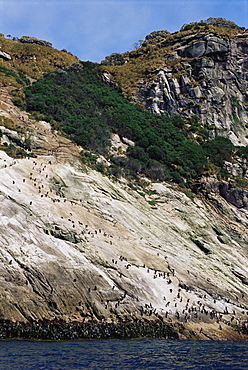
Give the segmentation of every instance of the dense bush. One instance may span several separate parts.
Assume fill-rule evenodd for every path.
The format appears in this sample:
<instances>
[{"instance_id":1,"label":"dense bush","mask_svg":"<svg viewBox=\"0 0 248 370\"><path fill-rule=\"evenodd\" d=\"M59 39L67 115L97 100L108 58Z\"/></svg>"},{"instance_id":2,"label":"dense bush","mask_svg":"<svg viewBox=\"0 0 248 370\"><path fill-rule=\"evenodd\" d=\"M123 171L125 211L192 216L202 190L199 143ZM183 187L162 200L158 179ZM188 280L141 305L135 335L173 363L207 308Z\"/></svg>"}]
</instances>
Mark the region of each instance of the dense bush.
<instances>
[{"instance_id":1,"label":"dense bush","mask_svg":"<svg viewBox=\"0 0 248 370\"><path fill-rule=\"evenodd\" d=\"M212 163L213 163L217 166L222 167L224 166L224 161L228 161L230 160L235 148L231 141L227 138L223 137L216 137L216 138L210 141L203 144L203 146L206 151L206 155L208 156Z\"/></svg>"},{"instance_id":2,"label":"dense bush","mask_svg":"<svg viewBox=\"0 0 248 370\"><path fill-rule=\"evenodd\" d=\"M248 146L242 146L244 147L240 147L237 152L237 153L239 156L247 161L248 161Z\"/></svg>"},{"instance_id":3,"label":"dense bush","mask_svg":"<svg viewBox=\"0 0 248 370\"><path fill-rule=\"evenodd\" d=\"M100 153L104 153L108 145L109 137L109 129L107 124L105 115L101 108L104 106L104 97L107 92L106 86L101 82L98 75L100 73L94 67L93 63L85 63L85 69L77 63L71 67L65 70L47 74L44 78L39 80L28 89L26 90L27 108L30 111L37 111L44 114L44 118L48 121L55 120L61 124L61 128L79 144L88 149L94 150Z\"/></svg>"},{"instance_id":4,"label":"dense bush","mask_svg":"<svg viewBox=\"0 0 248 370\"><path fill-rule=\"evenodd\" d=\"M97 64L89 62L83 63L76 63L64 70L48 74L26 89L26 100L27 110L42 113L44 118L51 122L57 121L60 126L75 142L88 150L92 150L98 153L107 155L110 142L110 133L114 132L135 142L136 146L130 146L127 152L127 158L119 157L112 157L112 164L108 170L116 176L121 175L123 171L132 176L142 172L153 179L166 180L172 180L182 185L185 180L189 183L204 172L208 167L207 155L215 165L222 166L224 160L228 160L234 148L228 139L220 138L210 141L195 142L185 128L183 119L177 116L170 118L165 114L159 115L150 113L131 103L122 96L120 92L104 84L101 79L102 68ZM196 127L201 127L198 123L192 121Z\"/></svg>"}]
</instances>

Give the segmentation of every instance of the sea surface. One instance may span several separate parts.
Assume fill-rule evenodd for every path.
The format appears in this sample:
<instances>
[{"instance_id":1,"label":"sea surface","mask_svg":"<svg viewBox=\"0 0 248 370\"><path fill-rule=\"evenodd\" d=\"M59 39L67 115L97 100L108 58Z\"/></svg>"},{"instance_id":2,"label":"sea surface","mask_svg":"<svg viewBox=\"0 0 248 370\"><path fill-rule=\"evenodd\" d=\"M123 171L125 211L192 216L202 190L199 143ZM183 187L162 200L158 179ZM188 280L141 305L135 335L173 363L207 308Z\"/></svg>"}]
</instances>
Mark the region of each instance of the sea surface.
<instances>
[{"instance_id":1,"label":"sea surface","mask_svg":"<svg viewBox=\"0 0 248 370\"><path fill-rule=\"evenodd\" d=\"M37 370L44 369L52 370L63 369L69 370L78 369L100 370L125 369L156 370L160 369L181 370L188 369L192 370L205 369L248 370L248 342L229 342L166 340L161 339L159 340L94 340L53 342L31 341L0 341L0 370L28 370L33 369Z\"/></svg>"}]
</instances>

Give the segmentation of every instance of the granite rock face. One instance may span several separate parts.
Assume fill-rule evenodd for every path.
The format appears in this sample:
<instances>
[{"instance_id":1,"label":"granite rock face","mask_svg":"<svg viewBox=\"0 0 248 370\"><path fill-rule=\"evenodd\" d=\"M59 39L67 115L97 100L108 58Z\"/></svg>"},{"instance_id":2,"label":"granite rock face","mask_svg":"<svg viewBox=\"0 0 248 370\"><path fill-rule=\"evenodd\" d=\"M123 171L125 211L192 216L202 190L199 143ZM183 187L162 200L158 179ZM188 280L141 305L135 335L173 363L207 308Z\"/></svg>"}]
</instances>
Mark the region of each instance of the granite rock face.
<instances>
[{"instance_id":1,"label":"granite rock face","mask_svg":"<svg viewBox=\"0 0 248 370\"><path fill-rule=\"evenodd\" d=\"M12 119L19 126L28 128L32 158L13 159L0 150L0 333L24 333L20 337L31 331L34 338L55 338L43 333L52 331L56 338L67 338L59 326L55 333L52 327L65 323L64 329L69 337L68 327L77 334L81 326L73 328L70 323L85 324L82 334L92 324L91 331L101 330L101 325L108 329L109 325L117 325L115 331L124 323L138 323L142 326L154 322L161 326L173 325L175 329L183 326L186 334L194 332L196 337L203 339L244 339L234 328L246 325L248 306L248 289L246 276L248 269L247 238L248 216L245 208L239 208L229 203L220 195L220 191L232 197L231 189L222 187L215 178L208 182L208 199L196 195L193 201L180 190L169 184L148 182L147 192L143 194L133 190L124 179L117 182L81 164L79 160L81 149L51 129L50 125L43 121L34 121L24 112L13 106L5 89L2 93L2 114ZM247 194L236 196L236 201L247 202ZM7 137L12 140L14 133Z\"/></svg>"},{"instance_id":2,"label":"granite rock face","mask_svg":"<svg viewBox=\"0 0 248 370\"><path fill-rule=\"evenodd\" d=\"M196 186L200 191L213 193L218 195L222 197L229 203L233 205L238 208L242 209L246 213L248 213L248 191L229 182L219 180L214 176L206 178L202 177L199 182Z\"/></svg>"},{"instance_id":3,"label":"granite rock face","mask_svg":"<svg viewBox=\"0 0 248 370\"><path fill-rule=\"evenodd\" d=\"M157 113L167 112L171 115L180 115L185 118L196 114L199 119L210 131L210 137L221 135L227 137L236 145L248 145L248 121L248 34L244 33L232 38L219 36L202 32L177 39L173 42L161 44L161 54L164 49L165 66L154 70L154 79L148 82L139 84L138 93L146 107L152 112Z\"/></svg>"}]
</instances>

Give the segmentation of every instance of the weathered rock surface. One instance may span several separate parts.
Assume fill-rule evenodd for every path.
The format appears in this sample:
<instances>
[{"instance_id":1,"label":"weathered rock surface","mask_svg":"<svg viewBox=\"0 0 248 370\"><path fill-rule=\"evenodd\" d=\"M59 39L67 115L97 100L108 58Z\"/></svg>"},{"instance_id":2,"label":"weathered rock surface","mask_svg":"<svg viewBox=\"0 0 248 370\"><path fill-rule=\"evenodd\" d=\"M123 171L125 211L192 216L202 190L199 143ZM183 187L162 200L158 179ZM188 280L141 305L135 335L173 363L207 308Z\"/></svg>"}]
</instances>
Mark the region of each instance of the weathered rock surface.
<instances>
[{"instance_id":1,"label":"weathered rock surface","mask_svg":"<svg viewBox=\"0 0 248 370\"><path fill-rule=\"evenodd\" d=\"M36 44L49 47L52 47L52 43L51 43L47 41L38 39L34 37L26 36L22 36L19 40L19 42L24 43Z\"/></svg>"},{"instance_id":2,"label":"weathered rock surface","mask_svg":"<svg viewBox=\"0 0 248 370\"><path fill-rule=\"evenodd\" d=\"M246 325L248 309L248 287L247 283L248 261L247 213L228 203L212 186L208 192L209 199L213 197L213 202L197 196L193 201L172 185L164 183L150 183L146 193L140 194L130 188L125 181L116 182L82 165L79 160L80 149L66 139L51 131L49 124L30 120L27 114L14 107L10 110L11 102L5 89L5 97L1 102L1 113L28 130L32 152L37 158L12 159L4 151L0 152L0 321L16 323L37 323L45 321L91 323L156 322L167 323L177 328L183 325L186 334L193 331L196 337L204 339L244 339L243 335L235 330L235 326Z\"/></svg>"},{"instance_id":3,"label":"weathered rock surface","mask_svg":"<svg viewBox=\"0 0 248 370\"><path fill-rule=\"evenodd\" d=\"M240 188L233 184L225 181L216 180L218 179L214 176L206 178L202 177L196 185L196 189L208 193L212 193L217 194L224 198L227 202L239 208L244 212L248 212L248 192L244 189Z\"/></svg>"},{"instance_id":4,"label":"weathered rock surface","mask_svg":"<svg viewBox=\"0 0 248 370\"><path fill-rule=\"evenodd\" d=\"M162 30L160 31L154 31L147 35L146 34L145 41L143 42L150 44L151 44L155 43L164 38L170 34L170 32L166 30Z\"/></svg>"},{"instance_id":5,"label":"weathered rock surface","mask_svg":"<svg viewBox=\"0 0 248 370\"><path fill-rule=\"evenodd\" d=\"M197 115L202 123L206 125L210 131L212 138L217 134L228 137L236 145L248 145L248 139L248 65L248 34L244 33L232 38L219 36L212 33L201 32L174 40L174 42L166 43L166 41L160 45L162 54L165 49L165 65L154 71L154 79L145 83L141 81L138 85L138 92L143 102L149 110L155 113L168 112L172 115L178 114L184 117Z\"/></svg>"},{"instance_id":6,"label":"weathered rock surface","mask_svg":"<svg viewBox=\"0 0 248 370\"><path fill-rule=\"evenodd\" d=\"M9 60L11 60L11 56L7 53L3 51L0 51L0 58L1 58L8 61Z\"/></svg>"}]
</instances>

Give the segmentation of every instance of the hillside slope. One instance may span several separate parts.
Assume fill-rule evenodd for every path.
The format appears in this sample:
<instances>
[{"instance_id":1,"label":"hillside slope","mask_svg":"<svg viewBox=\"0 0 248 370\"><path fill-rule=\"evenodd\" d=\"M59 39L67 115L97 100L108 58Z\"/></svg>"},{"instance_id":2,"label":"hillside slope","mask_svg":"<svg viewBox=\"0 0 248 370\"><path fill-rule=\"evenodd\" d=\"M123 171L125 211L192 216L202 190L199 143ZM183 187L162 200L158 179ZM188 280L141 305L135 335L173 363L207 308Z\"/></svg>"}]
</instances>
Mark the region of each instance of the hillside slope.
<instances>
[{"instance_id":1,"label":"hillside slope","mask_svg":"<svg viewBox=\"0 0 248 370\"><path fill-rule=\"evenodd\" d=\"M145 196L140 195L129 187L125 181L114 182L82 164L79 160L80 148L51 130L49 124L31 120L26 113L13 106L6 89L1 89L1 114L13 120L17 126L28 127L35 158L12 159L5 153L0 151L1 241L1 258L0 311L3 334L10 323L36 323L36 332L45 322L110 323L137 322L146 323L151 321L167 323L188 336L206 339L238 339L245 338L235 328L244 326L247 318L247 260L247 216L214 193L209 194L225 210L226 216L208 200L195 197L194 202L175 187L165 183L149 183ZM14 137L12 130L7 137Z\"/></svg>"},{"instance_id":2,"label":"hillside slope","mask_svg":"<svg viewBox=\"0 0 248 370\"><path fill-rule=\"evenodd\" d=\"M62 90L61 80L65 79L67 88L72 88L72 75L67 71L74 70L81 85L78 101L85 88L77 69L79 64L76 57L43 45L19 43L1 37L0 72L1 81L0 104L0 338L72 339L86 337L111 337L158 336L203 339L217 339L242 340L247 338L248 292L248 207L246 146L241 154L227 141L215 141L215 148L221 142L230 152L230 163L223 157L218 159L225 164L225 171L211 158L208 171L195 173L190 187L186 188L187 171L181 162L190 159L192 173L198 163L192 162L191 153L199 154L202 143L208 145L203 137L197 137L196 131L204 132L198 120L186 121L195 111L189 110L184 122L180 117L171 121L162 115L153 120L135 107L113 95L102 86L88 91L93 99L84 101L84 115L80 105L76 105L83 121L75 119L74 112L66 110L68 104L76 108L67 90L61 101L61 107L44 99L48 111L28 112L17 107L13 101L23 107L26 101L24 89L37 80L29 89L32 104L42 105L37 93L46 98L47 94L59 100L49 81L54 78ZM160 52L170 39L172 49L182 36L181 32L161 42L161 48L148 48L149 68L145 68L141 61L145 46L128 54L126 63L119 66L104 66L104 78L120 83L125 94L131 86L135 101L163 110L150 95L145 100L143 92L153 83L154 91L165 88L155 75L164 56ZM168 177L166 182L139 170L135 156L138 145L131 135L126 137L123 132L128 129L142 136L143 152L155 154L151 144L158 144L158 130L164 130L160 142L165 151L172 148L175 162L169 163L175 173L186 172L180 181L185 181L181 187ZM107 146L98 154L91 152L95 147L87 147L88 142L75 144L75 130L81 129L81 139L85 140L89 123L99 124L100 116L106 124L106 106L113 120ZM239 102L232 100L244 128L246 120L246 96L240 85L235 84L240 93ZM123 171L118 174L108 169L119 170L125 161L136 165L134 173L129 176ZM233 131L240 143L246 144L245 129ZM99 99L100 92L111 101L112 105ZM136 77L130 79L130 65L141 70L132 70ZM156 160L151 164L162 165L156 151ZM55 114L61 113L61 122L54 120ZM152 141L144 146L148 135L147 127ZM98 106L92 110L92 100L97 100ZM185 151L180 159L178 154L182 146ZM134 112L134 126L128 124ZM132 161L127 161L129 151L133 153ZM125 103L124 116L118 115ZM174 112L184 113L176 105ZM64 122L64 132L58 130ZM123 121L127 111L132 113ZM216 109L212 101L210 109ZM156 61L153 52L158 52ZM220 62L217 56L215 66Z\"/></svg>"},{"instance_id":3,"label":"hillside slope","mask_svg":"<svg viewBox=\"0 0 248 370\"><path fill-rule=\"evenodd\" d=\"M196 115L205 127L210 131L211 137L219 135L227 137L236 145L248 145L248 115L247 111L248 65L248 35L247 30L217 27L209 24L196 23L191 26L173 34L164 36L151 43L144 42L142 46L131 52L108 57L102 62L106 70L112 74L112 80L121 85L128 96L135 101L145 106L148 110L158 113L167 112L171 115L177 114L185 118ZM106 74L107 80L111 78Z\"/></svg>"}]
</instances>

